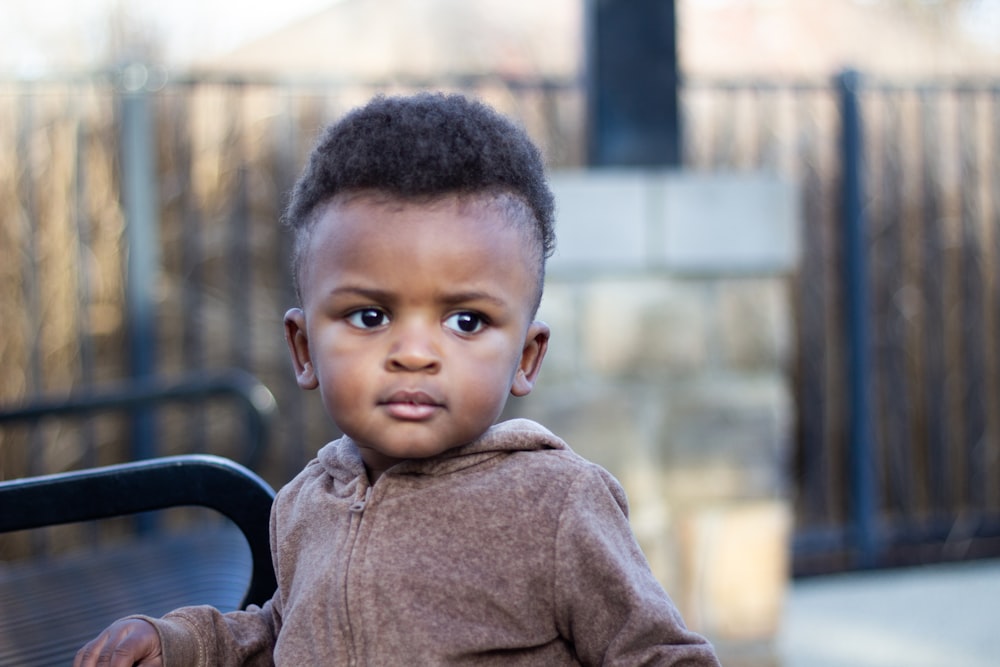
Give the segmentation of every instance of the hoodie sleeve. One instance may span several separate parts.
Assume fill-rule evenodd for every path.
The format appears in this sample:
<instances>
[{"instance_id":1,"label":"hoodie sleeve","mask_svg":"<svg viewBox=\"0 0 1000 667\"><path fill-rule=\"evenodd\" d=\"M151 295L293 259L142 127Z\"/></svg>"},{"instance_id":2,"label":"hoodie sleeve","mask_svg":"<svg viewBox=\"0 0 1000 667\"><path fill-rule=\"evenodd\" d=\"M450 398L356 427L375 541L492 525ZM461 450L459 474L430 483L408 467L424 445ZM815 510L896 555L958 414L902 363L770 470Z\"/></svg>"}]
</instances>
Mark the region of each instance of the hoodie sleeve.
<instances>
[{"instance_id":1,"label":"hoodie sleeve","mask_svg":"<svg viewBox=\"0 0 1000 667\"><path fill-rule=\"evenodd\" d=\"M236 611L223 614L211 606L196 606L180 608L159 619L143 618L155 626L160 637L165 667L204 667L269 666L274 664L273 651L280 622L280 615L276 610L280 605L277 594L262 607L251 606L245 611Z\"/></svg>"},{"instance_id":2,"label":"hoodie sleeve","mask_svg":"<svg viewBox=\"0 0 1000 667\"><path fill-rule=\"evenodd\" d=\"M274 665L274 649L282 622L282 598L280 587L263 606L250 605L246 610L223 613L208 605L183 607L170 612L159 619L140 617L154 625L160 638L165 667L260 667ZM269 529L272 560L279 575L280 557L277 542L277 513L272 507Z\"/></svg>"},{"instance_id":3,"label":"hoodie sleeve","mask_svg":"<svg viewBox=\"0 0 1000 667\"><path fill-rule=\"evenodd\" d=\"M577 477L569 488L560 515L556 541L555 597L560 632L571 641L579 659L586 665L683 665L689 667L718 667L719 663L712 647L703 637L688 630L674 604L653 575L628 523L624 490L610 474L593 465Z\"/></svg>"}]
</instances>

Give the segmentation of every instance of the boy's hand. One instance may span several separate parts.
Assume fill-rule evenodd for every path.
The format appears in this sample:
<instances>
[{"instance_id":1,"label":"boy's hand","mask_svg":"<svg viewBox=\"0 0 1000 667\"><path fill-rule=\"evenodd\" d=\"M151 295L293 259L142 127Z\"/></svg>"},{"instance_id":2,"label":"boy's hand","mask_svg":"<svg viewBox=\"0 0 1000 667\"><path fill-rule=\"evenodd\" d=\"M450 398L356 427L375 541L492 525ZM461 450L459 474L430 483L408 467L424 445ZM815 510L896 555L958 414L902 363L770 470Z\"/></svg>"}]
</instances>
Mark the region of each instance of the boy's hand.
<instances>
[{"instance_id":1,"label":"boy's hand","mask_svg":"<svg viewBox=\"0 0 1000 667\"><path fill-rule=\"evenodd\" d=\"M132 667L136 665L140 667L163 667L162 652L158 635L154 627L148 622L137 619L118 620L107 628L102 633L79 650L74 661L74 667Z\"/></svg>"}]
</instances>

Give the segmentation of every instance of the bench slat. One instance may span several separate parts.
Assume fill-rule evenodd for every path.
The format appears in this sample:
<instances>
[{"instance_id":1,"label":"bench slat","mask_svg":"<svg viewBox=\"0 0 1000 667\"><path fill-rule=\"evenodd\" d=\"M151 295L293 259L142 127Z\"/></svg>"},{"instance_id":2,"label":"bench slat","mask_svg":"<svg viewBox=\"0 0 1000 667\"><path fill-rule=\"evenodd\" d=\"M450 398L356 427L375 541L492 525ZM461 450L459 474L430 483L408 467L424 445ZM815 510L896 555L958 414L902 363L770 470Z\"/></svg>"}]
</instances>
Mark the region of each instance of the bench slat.
<instances>
[{"instance_id":1,"label":"bench slat","mask_svg":"<svg viewBox=\"0 0 1000 667\"><path fill-rule=\"evenodd\" d=\"M177 607L195 604L209 604L225 611L239 608L253 567L249 548L238 529L219 524L214 527L175 535L157 535L102 549L36 562L0 566L0 665L34 666L70 664L76 651L115 619L138 612L158 617Z\"/></svg>"}]
</instances>

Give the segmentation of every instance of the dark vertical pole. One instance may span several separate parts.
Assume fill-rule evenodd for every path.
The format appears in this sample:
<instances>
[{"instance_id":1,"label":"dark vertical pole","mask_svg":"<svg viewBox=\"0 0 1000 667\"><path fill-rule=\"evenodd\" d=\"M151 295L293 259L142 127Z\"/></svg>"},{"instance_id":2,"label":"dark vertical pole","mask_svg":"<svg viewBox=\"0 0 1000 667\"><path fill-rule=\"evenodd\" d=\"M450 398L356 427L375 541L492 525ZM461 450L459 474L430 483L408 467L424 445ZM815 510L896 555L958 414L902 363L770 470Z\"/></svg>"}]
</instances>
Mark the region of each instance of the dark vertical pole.
<instances>
[{"instance_id":1,"label":"dark vertical pole","mask_svg":"<svg viewBox=\"0 0 1000 667\"><path fill-rule=\"evenodd\" d=\"M680 166L682 158L678 88L679 82L676 42L676 13L674 0L586 0L586 22L588 138L588 163L593 166Z\"/></svg>"},{"instance_id":2,"label":"dark vertical pole","mask_svg":"<svg viewBox=\"0 0 1000 667\"><path fill-rule=\"evenodd\" d=\"M861 78L856 71L846 71L839 76L837 82L841 100L843 173L842 179L845 280L847 342L849 358L848 378L850 397L850 467L852 478L852 516L859 567L874 567L876 555L875 533L876 487L872 433L870 381L870 310L868 289L867 232L864 199L863 130L858 94Z\"/></svg>"},{"instance_id":3,"label":"dark vertical pole","mask_svg":"<svg viewBox=\"0 0 1000 667\"><path fill-rule=\"evenodd\" d=\"M156 373L156 294L159 260L158 255L159 239L158 230L155 152L155 138L150 96L147 90L147 69L141 65L131 65L124 70L121 93L121 114L120 137L122 196L125 215L128 250L126 289L126 330L131 378L150 379ZM145 459L156 455L155 426L153 412L144 410L136 413L132 426L131 443L133 459Z\"/></svg>"}]
</instances>

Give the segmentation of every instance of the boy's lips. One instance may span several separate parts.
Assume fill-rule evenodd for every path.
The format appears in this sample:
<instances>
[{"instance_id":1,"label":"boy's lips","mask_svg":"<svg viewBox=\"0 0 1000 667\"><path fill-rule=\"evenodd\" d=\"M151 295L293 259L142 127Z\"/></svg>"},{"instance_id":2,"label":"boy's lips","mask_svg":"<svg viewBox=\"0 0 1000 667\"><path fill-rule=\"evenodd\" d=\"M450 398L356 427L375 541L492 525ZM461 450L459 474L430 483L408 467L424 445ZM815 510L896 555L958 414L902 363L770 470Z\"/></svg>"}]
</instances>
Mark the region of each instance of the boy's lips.
<instances>
[{"instance_id":1,"label":"boy's lips","mask_svg":"<svg viewBox=\"0 0 1000 667\"><path fill-rule=\"evenodd\" d=\"M394 418L406 420L423 420L429 418L444 407L443 403L425 392L417 391L396 391L378 403Z\"/></svg>"}]
</instances>

